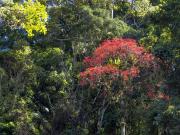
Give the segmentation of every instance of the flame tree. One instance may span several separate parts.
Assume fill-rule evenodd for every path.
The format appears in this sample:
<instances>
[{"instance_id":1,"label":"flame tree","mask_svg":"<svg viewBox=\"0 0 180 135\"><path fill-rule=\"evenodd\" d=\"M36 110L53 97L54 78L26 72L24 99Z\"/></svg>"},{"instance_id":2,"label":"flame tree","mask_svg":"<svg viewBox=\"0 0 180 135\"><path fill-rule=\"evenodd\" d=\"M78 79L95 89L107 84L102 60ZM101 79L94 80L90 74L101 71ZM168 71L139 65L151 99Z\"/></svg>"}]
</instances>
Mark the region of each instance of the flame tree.
<instances>
[{"instance_id":1,"label":"flame tree","mask_svg":"<svg viewBox=\"0 0 180 135\"><path fill-rule=\"evenodd\" d=\"M121 117L121 134L124 135L125 133L125 127L128 115L128 109L127 108L129 104L139 97L145 96L148 99L160 99L167 100L170 98L164 93L152 88L161 80L162 75L160 75L160 68L159 59L154 56L148 52L133 39L113 39L111 40L106 40L101 43L98 48L96 48L91 57L85 57L83 62L85 69L80 74L80 82L79 80L80 85L86 89L91 88L94 94L93 103L100 105L98 108L98 115L97 126L98 132L101 132L102 127L103 123L103 118L106 111L109 106L113 104L119 104L122 112Z\"/></svg>"}]
</instances>

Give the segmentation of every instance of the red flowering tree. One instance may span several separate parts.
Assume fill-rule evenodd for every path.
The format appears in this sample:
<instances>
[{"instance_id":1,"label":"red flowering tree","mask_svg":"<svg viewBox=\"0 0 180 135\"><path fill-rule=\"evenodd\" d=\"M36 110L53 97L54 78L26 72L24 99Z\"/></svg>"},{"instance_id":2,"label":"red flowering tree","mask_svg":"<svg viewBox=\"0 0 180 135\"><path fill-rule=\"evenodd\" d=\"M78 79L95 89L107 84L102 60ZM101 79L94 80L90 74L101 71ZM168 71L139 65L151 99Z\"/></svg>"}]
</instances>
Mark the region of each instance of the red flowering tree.
<instances>
[{"instance_id":1,"label":"red flowering tree","mask_svg":"<svg viewBox=\"0 0 180 135\"><path fill-rule=\"evenodd\" d=\"M150 53L146 52L144 48L139 46L137 42L135 40L131 39L114 39L110 40L107 40L101 43L99 47L94 51L91 57L85 57L83 61L84 66L86 67L85 71L81 72L80 75L80 85L84 86L85 85L95 86L98 85L104 85L104 83L108 81L107 79L112 82L113 81L120 80L124 82L132 81L132 79L143 77L145 77L143 79L148 76L153 74L159 70L159 67L157 63L157 59ZM150 97L154 97L155 95L152 91L152 89L147 89L149 90L147 94L147 95L151 95L153 94L154 96L150 96Z\"/></svg>"},{"instance_id":2,"label":"red flowering tree","mask_svg":"<svg viewBox=\"0 0 180 135\"><path fill-rule=\"evenodd\" d=\"M148 96L146 97L153 98L167 99L170 98L163 93L157 92L151 88L146 87L150 82L152 85L152 80L154 85L160 79L160 75L156 76L160 68L157 61L159 61L150 53L149 53L134 40L132 39L119 39L106 40L101 43L98 48L96 48L91 57L85 57L83 61L84 66L85 70L80 73L80 86L90 86L90 88L98 90L98 94L95 98L96 101L99 96L103 99L103 103L101 111L101 116L99 120L98 125L100 128L102 125L103 114L108 106L112 101L121 102L123 105L126 97L130 97L131 93L138 92L141 88L141 93L145 93L143 94Z\"/></svg>"},{"instance_id":3,"label":"red flowering tree","mask_svg":"<svg viewBox=\"0 0 180 135\"><path fill-rule=\"evenodd\" d=\"M114 39L112 40L107 40L101 43L99 47L93 52L93 56L91 57L86 57L83 62L84 64L87 68L85 71L80 73L81 80L79 84L83 85L96 83L97 79L102 77L102 75L107 74L108 74L112 77L118 78L120 75L126 82L129 78L133 78L138 76L141 69L142 68L147 68L151 67L155 65L154 59L155 59L153 55L149 53L146 52L143 47L139 47L136 41L132 39Z\"/></svg>"}]
</instances>

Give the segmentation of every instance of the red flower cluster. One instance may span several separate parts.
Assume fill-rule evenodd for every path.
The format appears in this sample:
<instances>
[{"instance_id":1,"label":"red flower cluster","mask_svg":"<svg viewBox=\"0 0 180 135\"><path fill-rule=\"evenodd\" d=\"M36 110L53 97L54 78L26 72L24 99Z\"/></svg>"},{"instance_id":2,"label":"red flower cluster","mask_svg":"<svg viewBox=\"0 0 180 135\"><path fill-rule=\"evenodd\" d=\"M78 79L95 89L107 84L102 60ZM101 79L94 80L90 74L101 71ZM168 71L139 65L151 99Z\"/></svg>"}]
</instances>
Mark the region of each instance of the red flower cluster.
<instances>
[{"instance_id":1,"label":"red flower cluster","mask_svg":"<svg viewBox=\"0 0 180 135\"><path fill-rule=\"evenodd\" d=\"M132 77L137 77L140 71L139 70L137 67L131 67L130 69L121 71L121 75L126 82L130 77L134 78Z\"/></svg>"},{"instance_id":2,"label":"red flower cluster","mask_svg":"<svg viewBox=\"0 0 180 135\"><path fill-rule=\"evenodd\" d=\"M150 90L150 91L147 92L147 96L151 99L157 99L168 100L171 98L169 96L164 93L160 92L157 94L154 92Z\"/></svg>"},{"instance_id":3,"label":"red flower cluster","mask_svg":"<svg viewBox=\"0 0 180 135\"><path fill-rule=\"evenodd\" d=\"M142 67L146 67L147 65L151 65L154 59L153 55L146 52L143 47L139 47L137 42L135 40L131 39L113 39L111 40L107 40L101 43L99 47L94 51L92 57L85 57L83 61L84 65L88 68L85 71L80 73L80 79L81 77L80 83L81 85L85 85L91 83L96 83L99 79L108 74L110 78L114 78L114 76L121 76L126 82L129 78L133 78L138 76L140 72L140 68ZM126 64L127 65L131 65L126 67L127 68L122 70L120 67L111 65L107 65L108 61L111 58L116 58L120 59L121 64L124 65L125 62Z\"/></svg>"},{"instance_id":4,"label":"red flower cluster","mask_svg":"<svg viewBox=\"0 0 180 135\"><path fill-rule=\"evenodd\" d=\"M93 84L94 84L102 77L106 75L107 75L111 78L110 79L116 80L119 76L122 76L125 81L126 81L131 77L137 77L139 73L139 69L135 67L129 68L131 69L123 70L119 70L118 68L111 65L105 65L107 66L91 67L86 69L88 70L84 70L86 71L80 73L80 78L83 78L80 81L80 85Z\"/></svg>"},{"instance_id":5,"label":"red flower cluster","mask_svg":"<svg viewBox=\"0 0 180 135\"><path fill-rule=\"evenodd\" d=\"M105 75L109 75L113 78L117 77L120 74L118 69L117 68L110 65L106 65L108 66L91 67L89 68L85 71L80 73L80 79L81 77L80 84L81 85L85 85L89 83L90 84L96 83L100 78L98 77L101 77Z\"/></svg>"},{"instance_id":6,"label":"red flower cluster","mask_svg":"<svg viewBox=\"0 0 180 135\"><path fill-rule=\"evenodd\" d=\"M132 55L139 61L136 61L137 64L141 64L146 63L146 64L152 62L154 58L152 54L146 53L143 47L139 47L137 42L135 40L131 39L114 39L110 40L107 40L101 43L99 47L95 50L92 57L86 57L83 62L84 62L85 65L92 66L96 66L103 65L109 58L118 57L123 60L125 60L131 55Z\"/></svg>"},{"instance_id":7,"label":"red flower cluster","mask_svg":"<svg viewBox=\"0 0 180 135\"><path fill-rule=\"evenodd\" d=\"M147 96L152 99L154 99L156 96L155 92L154 92L150 90L150 91L147 92Z\"/></svg>"}]
</instances>

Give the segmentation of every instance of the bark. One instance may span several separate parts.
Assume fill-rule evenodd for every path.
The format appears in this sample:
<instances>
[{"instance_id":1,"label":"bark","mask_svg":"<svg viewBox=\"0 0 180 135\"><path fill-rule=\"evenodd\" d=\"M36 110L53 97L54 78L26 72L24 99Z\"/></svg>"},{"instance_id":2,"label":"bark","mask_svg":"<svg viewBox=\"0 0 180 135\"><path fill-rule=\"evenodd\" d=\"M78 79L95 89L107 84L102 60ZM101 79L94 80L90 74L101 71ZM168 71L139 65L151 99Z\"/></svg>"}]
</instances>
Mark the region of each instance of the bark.
<instances>
[{"instance_id":1,"label":"bark","mask_svg":"<svg viewBox=\"0 0 180 135\"><path fill-rule=\"evenodd\" d=\"M124 118L122 118L121 123L121 135L126 135L126 122L125 124Z\"/></svg>"},{"instance_id":2,"label":"bark","mask_svg":"<svg viewBox=\"0 0 180 135\"><path fill-rule=\"evenodd\" d=\"M99 110L99 115L100 115L97 125L98 133L100 133L102 127L103 121L104 116L105 112L107 109L109 105L109 103L106 104L108 105L105 105L106 103L104 99L102 109Z\"/></svg>"}]
</instances>

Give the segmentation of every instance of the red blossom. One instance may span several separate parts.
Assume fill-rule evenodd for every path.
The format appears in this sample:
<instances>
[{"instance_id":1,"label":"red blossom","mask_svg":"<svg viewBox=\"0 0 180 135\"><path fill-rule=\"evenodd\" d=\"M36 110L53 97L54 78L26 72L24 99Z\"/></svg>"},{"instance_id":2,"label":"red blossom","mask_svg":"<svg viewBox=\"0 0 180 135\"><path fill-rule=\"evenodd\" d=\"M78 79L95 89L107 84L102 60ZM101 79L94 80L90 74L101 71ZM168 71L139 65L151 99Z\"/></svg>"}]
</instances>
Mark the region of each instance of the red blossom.
<instances>
[{"instance_id":1,"label":"red blossom","mask_svg":"<svg viewBox=\"0 0 180 135\"><path fill-rule=\"evenodd\" d=\"M139 72L140 72L138 68L136 67L131 67L130 69L130 73L131 77L135 77L138 76Z\"/></svg>"},{"instance_id":2,"label":"red blossom","mask_svg":"<svg viewBox=\"0 0 180 135\"><path fill-rule=\"evenodd\" d=\"M84 62L85 64L89 64L89 66L93 66L103 65L109 59L107 58L118 57L124 60L125 59L127 59L129 55L131 55L135 57L138 60L137 63L142 63L140 64L147 63L145 64L152 62L154 59L153 55L150 54L145 51L143 47L138 46L138 44L135 40L131 39L114 39L110 40L106 40L100 44L100 45L94 52L92 57L89 57L85 58Z\"/></svg>"},{"instance_id":3,"label":"red blossom","mask_svg":"<svg viewBox=\"0 0 180 135\"><path fill-rule=\"evenodd\" d=\"M157 96L159 99L168 100L170 99L170 97L164 93L160 92Z\"/></svg>"},{"instance_id":4,"label":"red blossom","mask_svg":"<svg viewBox=\"0 0 180 135\"><path fill-rule=\"evenodd\" d=\"M162 92L156 93L151 90L147 92L147 96L151 99L158 99L167 100L167 101L171 98L169 96Z\"/></svg>"},{"instance_id":5,"label":"red blossom","mask_svg":"<svg viewBox=\"0 0 180 135\"><path fill-rule=\"evenodd\" d=\"M83 61L84 65L86 68L86 70L80 73L80 85L84 86L85 85L89 84L94 86L95 85L104 81L113 81L120 78L121 76L124 81L128 81L130 78L132 79L138 76L139 76L140 71L143 69L149 69L149 67L154 68L157 66L155 62L155 57L151 54L145 51L146 50L142 47L138 46L138 44L135 40L131 39L114 39L110 40L106 40L102 42L98 48L93 52L92 57L85 57ZM154 89L152 85L147 85L147 96L151 99L156 99L169 100L170 98L169 96L164 93L160 92L158 93L153 90ZM121 68L122 67L112 63L111 65L107 64L109 59L115 59L118 58L120 62L121 65L125 65L125 67Z\"/></svg>"},{"instance_id":6,"label":"red blossom","mask_svg":"<svg viewBox=\"0 0 180 135\"><path fill-rule=\"evenodd\" d=\"M137 77L139 73L139 69L136 67L131 67L130 69L121 71L121 75L126 82L130 77Z\"/></svg>"},{"instance_id":7,"label":"red blossom","mask_svg":"<svg viewBox=\"0 0 180 135\"><path fill-rule=\"evenodd\" d=\"M150 90L150 91L147 92L147 96L152 99L154 99L156 96L155 92L154 92Z\"/></svg>"},{"instance_id":8,"label":"red blossom","mask_svg":"<svg viewBox=\"0 0 180 135\"><path fill-rule=\"evenodd\" d=\"M85 65L89 66L93 66L91 65L92 59L91 57L85 57L83 61L84 65L87 66Z\"/></svg>"},{"instance_id":9,"label":"red blossom","mask_svg":"<svg viewBox=\"0 0 180 135\"><path fill-rule=\"evenodd\" d=\"M129 78L129 70L125 70L121 72L121 75L126 82Z\"/></svg>"},{"instance_id":10,"label":"red blossom","mask_svg":"<svg viewBox=\"0 0 180 135\"><path fill-rule=\"evenodd\" d=\"M115 77L119 75L119 69L118 69L115 67L111 65L105 65L107 66L92 67L88 68L83 72L80 73L80 79L81 77L80 83L81 85L85 85L89 83L94 84L92 83L97 83L95 82L99 80L98 79L104 75L109 75L114 78Z\"/></svg>"},{"instance_id":11,"label":"red blossom","mask_svg":"<svg viewBox=\"0 0 180 135\"><path fill-rule=\"evenodd\" d=\"M149 54L145 53L142 57L145 62L150 62L154 60L154 56L151 54Z\"/></svg>"},{"instance_id":12,"label":"red blossom","mask_svg":"<svg viewBox=\"0 0 180 135\"><path fill-rule=\"evenodd\" d=\"M143 47L138 46L138 44L136 40L130 39L124 39L120 38L120 39L115 38L117 39L107 40L103 41L97 49L93 52L92 57L85 57L83 61L84 65L88 68L86 70L80 73L80 79L81 77L80 84L83 85L89 84L91 83L95 83L104 76L108 74L111 79L114 80L116 79L115 75L121 76L125 81L129 80L129 78L133 78L139 76L141 66L142 68L149 67L149 65L152 65L154 58L152 54L147 53ZM116 65L116 67L112 65L107 65L109 59L113 58L112 59L116 58L120 59L121 65L128 65L127 67L122 69Z\"/></svg>"}]
</instances>

